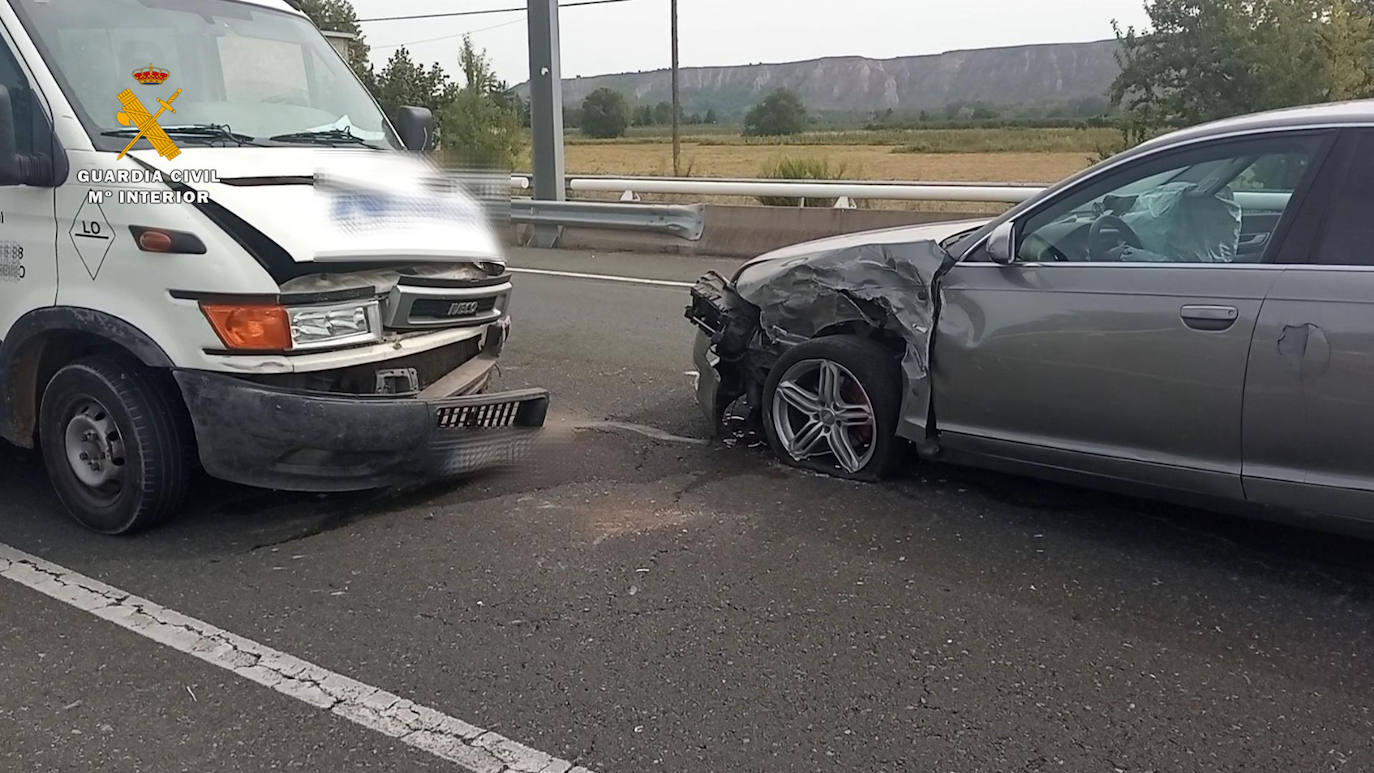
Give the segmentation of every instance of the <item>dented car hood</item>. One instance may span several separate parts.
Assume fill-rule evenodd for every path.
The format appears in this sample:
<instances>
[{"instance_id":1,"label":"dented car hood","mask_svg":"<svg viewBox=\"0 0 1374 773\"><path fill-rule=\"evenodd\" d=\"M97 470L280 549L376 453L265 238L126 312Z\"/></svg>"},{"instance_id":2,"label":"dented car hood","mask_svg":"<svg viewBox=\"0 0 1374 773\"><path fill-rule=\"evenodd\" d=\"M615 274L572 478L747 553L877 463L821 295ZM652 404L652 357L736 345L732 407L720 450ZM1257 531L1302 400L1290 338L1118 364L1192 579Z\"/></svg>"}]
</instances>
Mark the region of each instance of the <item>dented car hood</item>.
<instances>
[{"instance_id":1,"label":"dented car hood","mask_svg":"<svg viewBox=\"0 0 1374 773\"><path fill-rule=\"evenodd\" d=\"M788 246L768 252L744 264L735 276L736 282L746 274L761 270L760 266L793 257L812 255L868 245L910 243L922 241L941 242L954 235L976 229L986 224L989 219L975 219L896 227L834 236Z\"/></svg>"}]
</instances>

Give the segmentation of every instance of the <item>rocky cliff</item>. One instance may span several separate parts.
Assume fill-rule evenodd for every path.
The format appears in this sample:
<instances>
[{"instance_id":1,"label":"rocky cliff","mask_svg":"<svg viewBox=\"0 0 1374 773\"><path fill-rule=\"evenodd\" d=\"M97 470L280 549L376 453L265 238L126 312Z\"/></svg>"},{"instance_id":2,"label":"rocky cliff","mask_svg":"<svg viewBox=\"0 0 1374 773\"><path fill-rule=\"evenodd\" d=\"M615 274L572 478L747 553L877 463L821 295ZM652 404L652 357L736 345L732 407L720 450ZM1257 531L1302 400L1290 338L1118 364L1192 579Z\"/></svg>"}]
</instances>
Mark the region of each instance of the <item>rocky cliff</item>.
<instances>
[{"instance_id":1,"label":"rocky cliff","mask_svg":"<svg viewBox=\"0 0 1374 773\"><path fill-rule=\"evenodd\" d=\"M681 92L686 111L703 111L711 107L724 116L739 116L768 92L783 86L799 94L811 110L868 113L890 109L900 113L943 110L952 103L980 103L996 106L1045 106L1078 103L1103 98L1118 72L1115 40L968 50L882 60L853 56L786 63L684 68L681 72ZM670 75L665 70L566 79L564 83L564 104L577 105L594 89L608 87L622 92L632 104L651 104L670 99Z\"/></svg>"}]
</instances>

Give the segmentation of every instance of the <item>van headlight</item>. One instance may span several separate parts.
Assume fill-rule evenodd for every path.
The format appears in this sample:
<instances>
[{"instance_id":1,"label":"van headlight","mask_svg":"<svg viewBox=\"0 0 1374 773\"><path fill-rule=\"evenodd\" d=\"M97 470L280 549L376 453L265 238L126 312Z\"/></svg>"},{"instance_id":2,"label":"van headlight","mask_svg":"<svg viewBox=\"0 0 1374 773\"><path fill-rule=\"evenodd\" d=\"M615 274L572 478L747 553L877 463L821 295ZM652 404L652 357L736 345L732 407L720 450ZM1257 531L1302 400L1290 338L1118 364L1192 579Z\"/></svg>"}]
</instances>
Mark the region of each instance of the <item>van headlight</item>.
<instances>
[{"instance_id":1,"label":"van headlight","mask_svg":"<svg viewBox=\"0 0 1374 773\"><path fill-rule=\"evenodd\" d=\"M362 302L351 302L326 306L286 307L289 324L292 351L296 351L380 342L381 338L380 305L377 300Z\"/></svg>"}]
</instances>

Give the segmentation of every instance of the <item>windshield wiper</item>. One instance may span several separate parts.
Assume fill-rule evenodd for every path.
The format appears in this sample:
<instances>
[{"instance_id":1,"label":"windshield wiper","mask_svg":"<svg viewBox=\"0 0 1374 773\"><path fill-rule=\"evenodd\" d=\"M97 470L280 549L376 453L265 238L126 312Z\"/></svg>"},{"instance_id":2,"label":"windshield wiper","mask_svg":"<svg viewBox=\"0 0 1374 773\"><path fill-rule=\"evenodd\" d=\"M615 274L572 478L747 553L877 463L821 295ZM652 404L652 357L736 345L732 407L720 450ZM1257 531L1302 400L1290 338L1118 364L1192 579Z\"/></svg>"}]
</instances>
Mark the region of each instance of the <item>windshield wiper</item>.
<instances>
[{"instance_id":1,"label":"windshield wiper","mask_svg":"<svg viewBox=\"0 0 1374 773\"><path fill-rule=\"evenodd\" d=\"M212 140L225 140L234 142L239 146L254 144L252 136L232 132L229 126L214 124L190 124L186 125L162 126L162 130L170 136L181 138ZM132 137L138 135L141 131L136 127L101 132L102 136L119 137Z\"/></svg>"},{"instance_id":2,"label":"windshield wiper","mask_svg":"<svg viewBox=\"0 0 1374 773\"><path fill-rule=\"evenodd\" d=\"M374 147L367 139L354 135L348 128L341 129L329 129L288 133L269 137L270 141L287 143L294 142L332 145L339 144L359 144Z\"/></svg>"}]
</instances>

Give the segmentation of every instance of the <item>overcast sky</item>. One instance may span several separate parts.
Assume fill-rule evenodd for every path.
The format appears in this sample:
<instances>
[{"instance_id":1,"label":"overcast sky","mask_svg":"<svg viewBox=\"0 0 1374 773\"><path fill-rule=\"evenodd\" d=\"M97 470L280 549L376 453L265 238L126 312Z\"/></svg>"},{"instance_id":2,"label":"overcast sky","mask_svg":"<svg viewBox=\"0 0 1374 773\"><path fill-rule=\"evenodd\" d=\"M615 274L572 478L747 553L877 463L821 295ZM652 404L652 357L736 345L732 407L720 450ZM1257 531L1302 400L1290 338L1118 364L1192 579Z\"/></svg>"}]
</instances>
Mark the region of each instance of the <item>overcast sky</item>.
<instances>
[{"instance_id":1,"label":"overcast sky","mask_svg":"<svg viewBox=\"0 0 1374 773\"><path fill-rule=\"evenodd\" d=\"M1143 0L679 0L680 57L683 67L789 61L841 55L887 58L962 49L1036 43L1086 41L1112 37L1111 20L1139 26L1144 24ZM564 9L561 14L563 76L567 77L662 68L670 64L669 0L628 0L622 3ZM465 17L366 23L362 27L379 65L404 43L420 63L440 62L450 73L457 73L456 52L464 31L489 52L500 77L514 84L528 78L527 40L523 14L497 14ZM351 0L360 18L523 6L526 0Z\"/></svg>"}]
</instances>

